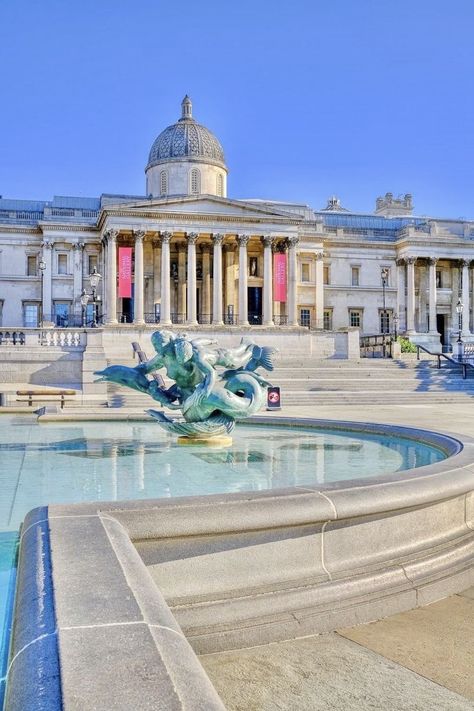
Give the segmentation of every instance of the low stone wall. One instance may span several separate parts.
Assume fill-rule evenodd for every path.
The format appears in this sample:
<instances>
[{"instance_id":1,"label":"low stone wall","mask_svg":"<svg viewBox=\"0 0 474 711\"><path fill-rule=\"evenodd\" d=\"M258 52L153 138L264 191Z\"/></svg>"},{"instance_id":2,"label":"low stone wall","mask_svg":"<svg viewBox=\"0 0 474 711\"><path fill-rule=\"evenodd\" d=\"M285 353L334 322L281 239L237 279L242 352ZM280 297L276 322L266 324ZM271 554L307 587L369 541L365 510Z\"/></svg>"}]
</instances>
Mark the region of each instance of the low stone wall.
<instances>
[{"instance_id":1,"label":"low stone wall","mask_svg":"<svg viewBox=\"0 0 474 711\"><path fill-rule=\"evenodd\" d=\"M224 708L186 640L190 641L195 652L207 653L318 633L373 620L429 603L467 588L474 583L474 439L443 436L408 428L338 422L345 430L399 434L443 448L450 457L436 464L380 478L261 492L160 500L54 506L29 513L22 536L16 614L7 687L7 708L11 711L61 708L66 711L90 708L111 709L220 709ZM290 427L338 427L335 422L259 418L266 424ZM41 688L55 701L42 706ZM62 678L59 690L56 669Z\"/></svg>"}]
</instances>

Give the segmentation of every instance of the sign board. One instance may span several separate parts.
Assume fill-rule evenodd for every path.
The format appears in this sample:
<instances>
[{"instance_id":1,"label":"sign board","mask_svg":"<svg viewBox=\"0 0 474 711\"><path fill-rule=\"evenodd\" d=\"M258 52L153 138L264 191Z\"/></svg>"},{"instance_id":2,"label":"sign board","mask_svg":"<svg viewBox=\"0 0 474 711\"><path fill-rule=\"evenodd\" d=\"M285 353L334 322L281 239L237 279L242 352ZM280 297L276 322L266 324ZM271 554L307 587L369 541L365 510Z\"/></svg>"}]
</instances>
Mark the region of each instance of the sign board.
<instances>
[{"instance_id":1,"label":"sign board","mask_svg":"<svg viewBox=\"0 0 474 711\"><path fill-rule=\"evenodd\" d=\"M118 286L118 297L126 297L130 298L132 295L132 247L119 247L118 252L118 271L119 275Z\"/></svg>"},{"instance_id":2,"label":"sign board","mask_svg":"<svg viewBox=\"0 0 474 711\"><path fill-rule=\"evenodd\" d=\"M281 404L280 387L276 386L269 386L267 389L267 410L277 410L281 409Z\"/></svg>"},{"instance_id":3,"label":"sign board","mask_svg":"<svg viewBox=\"0 0 474 711\"><path fill-rule=\"evenodd\" d=\"M277 253L274 254L274 268L273 272L274 276L274 292L273 299L277 302L286 302L287 298L287 257L286 253Z\"/></svg>"}]
</instances>

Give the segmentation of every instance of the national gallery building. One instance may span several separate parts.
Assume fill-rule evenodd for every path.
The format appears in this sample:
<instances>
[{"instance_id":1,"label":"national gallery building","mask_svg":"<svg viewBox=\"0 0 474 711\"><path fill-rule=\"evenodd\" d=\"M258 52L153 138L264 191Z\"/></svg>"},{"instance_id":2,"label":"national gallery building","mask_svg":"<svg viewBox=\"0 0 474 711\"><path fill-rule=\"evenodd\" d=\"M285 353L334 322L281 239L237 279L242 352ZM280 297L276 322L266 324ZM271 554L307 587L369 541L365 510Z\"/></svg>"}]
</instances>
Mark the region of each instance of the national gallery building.
<instances>
[{"instance_id":1,"label":"national gallery building","mask_svg":"<svg viewBox=\"0 0 474 711\"><path fill-rule=\"evenodd\" d=\"M373 214L360 214L347 209L333 196L321 210L306 205L253 199L238 200L227 197L227 168L223 148L215 136L193 118L191 101L186 95L179 120L163 130L152 144L145 171L146 185L144 196L102 194L99 198L54 197L50 202L0 198L0 327L5 328L90 325L149 324L240 328L336 330L357 326L364 335L391 332L407 333L412 340L431 346L453 342L461 330L463 340L470 340L474 330L474 283L471 266L474 261L474 222L413 216L412 195L397 198L389 193L377 199Z\"/></svg>"}]
</instances>

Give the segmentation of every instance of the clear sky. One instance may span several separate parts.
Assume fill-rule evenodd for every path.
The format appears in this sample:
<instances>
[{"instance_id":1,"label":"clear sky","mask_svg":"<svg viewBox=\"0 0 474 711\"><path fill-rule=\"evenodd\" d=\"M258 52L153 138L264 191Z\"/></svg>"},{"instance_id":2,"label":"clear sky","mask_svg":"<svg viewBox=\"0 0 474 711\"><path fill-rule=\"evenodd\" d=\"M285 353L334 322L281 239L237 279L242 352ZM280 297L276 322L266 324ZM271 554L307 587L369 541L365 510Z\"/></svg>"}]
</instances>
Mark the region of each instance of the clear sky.
<instances>
[{"instance_id":1,"label":"clear sky","mask_svg":"<svg viewBox=\"0 0 474 711\"><path fill-rule=\"evenodd\" d=\"M144 169L151 144L160 131L180 117L180 102L186 92L192 97L194 117L213 131L223 144L230 173L227 194L237 198L253 197L304 202L317 209L335 192L349 209L372 212L377 194L412 192L417 214L474 218L474 96L474 0L190 0L0 0L0 194L9 198L51 199L53 195L99 196L102 192L145 194Z\"/></svg>"}]
</instances>

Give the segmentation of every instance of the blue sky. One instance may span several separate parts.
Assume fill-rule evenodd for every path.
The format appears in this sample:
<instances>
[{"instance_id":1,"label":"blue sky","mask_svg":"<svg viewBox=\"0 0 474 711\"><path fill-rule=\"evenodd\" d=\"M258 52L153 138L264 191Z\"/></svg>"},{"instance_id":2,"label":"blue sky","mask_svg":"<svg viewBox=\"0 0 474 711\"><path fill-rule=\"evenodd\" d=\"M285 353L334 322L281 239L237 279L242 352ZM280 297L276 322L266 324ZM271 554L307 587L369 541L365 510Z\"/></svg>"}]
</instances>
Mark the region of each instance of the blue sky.
<instances>
[{"instance_id":1,"label":"blue sky","mask_svg":"<svg viewBox=\"0 0 474 711\"><path fill-rule=\"evenodd\" d=\"M474 53L472 47L474 7L472 0L305 0L179 1L139 0L2 0L0 7L0 195L13 198L50 199L54 194L96 196L103 192L144 194L144 169L151 144L160 131L179 117L181 97L187 92L193 100L195 118L216 133L223 145L230 172L227 194L235 198L255 197L306 202L316 208L324 206L329 195L336 193L345 205L357 211L373 210L377 194L413 192L417 214L474 218L473 190L474 150Z\"/></svg>"}]
</instances>

